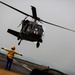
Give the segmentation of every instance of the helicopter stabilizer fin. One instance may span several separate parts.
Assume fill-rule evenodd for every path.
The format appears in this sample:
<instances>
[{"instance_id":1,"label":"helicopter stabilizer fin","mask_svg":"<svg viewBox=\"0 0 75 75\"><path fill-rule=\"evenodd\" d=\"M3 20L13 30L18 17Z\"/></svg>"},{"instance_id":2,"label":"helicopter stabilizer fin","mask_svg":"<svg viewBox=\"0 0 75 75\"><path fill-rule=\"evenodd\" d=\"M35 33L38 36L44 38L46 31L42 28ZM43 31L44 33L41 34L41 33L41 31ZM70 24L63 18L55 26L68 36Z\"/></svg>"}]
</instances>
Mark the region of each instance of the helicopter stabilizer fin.
<instances>
[{"instance_id":1,"label":"helicopter stabilizer fin","mask_svg":"<svg viewBox=\"0 0 75 75\"><path fill-rule=\"evenodd\" d=\"M8 29L7 32L17 37L19 36L19 32L15 31L11 29Z\"/></svg>"}]
</instances>

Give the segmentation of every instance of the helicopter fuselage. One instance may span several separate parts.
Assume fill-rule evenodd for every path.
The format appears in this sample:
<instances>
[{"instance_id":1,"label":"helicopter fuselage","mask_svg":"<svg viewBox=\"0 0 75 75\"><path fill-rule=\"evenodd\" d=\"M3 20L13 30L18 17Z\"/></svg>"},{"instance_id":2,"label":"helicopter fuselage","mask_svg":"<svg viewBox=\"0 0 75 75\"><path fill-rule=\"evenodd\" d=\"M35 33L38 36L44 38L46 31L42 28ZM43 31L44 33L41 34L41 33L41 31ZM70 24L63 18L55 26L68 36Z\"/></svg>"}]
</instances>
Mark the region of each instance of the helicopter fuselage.
<instances>
[{"instance_id":1,"label":"helicopter fuselage","mask_svg":"<svg viewBox=\"0 0 75 75\"><path fill-rule=\"evenodd\" d=\"M44 30L43 31L42 25L40 25L35 22L34 22L27 20L26 21L24 20L23 19L21 31L20 32L19 39L23 39L28 40L34 42L35 41L42 42L42 38Z\"/></svg>"},{"instance_id":2,"label":"helicopter fuselage","mask_svg":"<svg viewBox=\"0 0 75 75\"><path fill-rule=\"evenodd\" d=\"M22 22L22 26L20 32L15 31L11 29L7 29L9 30L7 32L17 37L17 40L20 40L18 44L19 46L22 40L26 40L32 42L37 42L36 45L38 49L39 46L41 42L42 44L43 39L42 41L42 37L44 32L42 25L39 25L38 23L27 20L24 19Z\"/></svg>"}]
</instances>

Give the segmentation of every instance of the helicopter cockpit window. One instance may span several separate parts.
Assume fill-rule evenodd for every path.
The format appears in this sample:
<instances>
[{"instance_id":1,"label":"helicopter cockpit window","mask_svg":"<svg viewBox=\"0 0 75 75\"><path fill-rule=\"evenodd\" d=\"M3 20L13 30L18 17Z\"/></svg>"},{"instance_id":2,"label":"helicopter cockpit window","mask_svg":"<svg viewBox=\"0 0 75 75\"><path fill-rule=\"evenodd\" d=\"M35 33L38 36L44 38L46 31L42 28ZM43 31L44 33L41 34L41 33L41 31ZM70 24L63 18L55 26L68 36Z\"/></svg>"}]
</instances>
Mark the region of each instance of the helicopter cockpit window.
<instances>
[{"instance_id":1,"label":"helicopter cockpit window","mask_svg":"<svg viewBox=\"0 0 75 75\"><path fill-rule=\"evenodd\" d=\"M44 32L42 26L32 22L29 22L28 25L26 32L27 35L29 35L42 38L43 32Z\"/></svg>"},{"instance_id":2,"label":"helicopter cockpit window","mask_svg":"<svg viewBox=\"0 0 75 75\"><path fill-rule=\"evenodd\" d=\"M29 25L27 29L27 33L32 33L32 29L33 25L29 23Z\"/></svg>"},{"instance_id":3,"label":"helicopter cockpit window","mask_svg":"<svg viewBox=\"0 0 75 75\"><path fill-rule=\"evenodd\" d=\"M42 37L43 33L43 31L42 26L38 25L35 25L34 29L34 33L39 36Z\"/></svg>"}]
</instances>

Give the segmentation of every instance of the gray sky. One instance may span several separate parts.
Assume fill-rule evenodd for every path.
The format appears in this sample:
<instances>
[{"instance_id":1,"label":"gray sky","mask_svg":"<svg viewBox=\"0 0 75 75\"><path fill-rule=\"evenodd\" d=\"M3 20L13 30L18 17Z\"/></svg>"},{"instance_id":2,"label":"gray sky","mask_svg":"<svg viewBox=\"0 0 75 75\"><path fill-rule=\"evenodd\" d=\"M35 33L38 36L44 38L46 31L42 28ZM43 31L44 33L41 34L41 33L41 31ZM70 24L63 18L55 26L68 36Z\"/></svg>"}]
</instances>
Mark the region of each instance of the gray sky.
<instances>
[{"instance_id":1,"label":"gray sky","mask_svg":"<svg viewBox=\"0 0 75 75\"><path fill-rule=\"evenodd\" d=\"M36 49L36 43L34 43L27 41L22 41L20 46L18 46L18 43L17 38L12 35L8 33L7 34L7 29L10 28L17 31L20 31L20 28L17 28L20 23L26 16L12 9L1 4L0 5L0 47L4 47L11 48L12 45L15 45L16 47L16 51L17 51L23 54L23 57L17 56L16 57L30 61L36 63L43 65L49 66L49 67L60 70L61 71L69 74L70 75L75 75L75 32L73 32L63 29L43 23L42 26L43 26L45 30L45 34L43 38L43 42L38 49L37 47ZM75 30L75 0L30 0L1 0L4 2L22 11L31 15L32 13L30 6L31 5L35 6L37 10L37 15L42 19L52 23L57 24L61 26L62 26ZM7 52L0 50L0 52L5 53Z\"/></svg>"}]
</instances>

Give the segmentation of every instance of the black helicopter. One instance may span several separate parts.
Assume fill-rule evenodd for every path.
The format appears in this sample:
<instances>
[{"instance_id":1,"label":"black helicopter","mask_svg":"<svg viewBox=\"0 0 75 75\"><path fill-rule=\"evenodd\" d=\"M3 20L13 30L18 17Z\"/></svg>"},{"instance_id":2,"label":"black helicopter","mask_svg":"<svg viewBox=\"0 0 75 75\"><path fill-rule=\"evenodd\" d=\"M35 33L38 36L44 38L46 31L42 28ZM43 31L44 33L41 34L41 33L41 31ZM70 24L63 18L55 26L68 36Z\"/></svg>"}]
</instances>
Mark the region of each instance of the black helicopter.
<instances>
[{"instance_id":1,"label":"black helicopter","mask_svg":"<svg viewBox=\"0 0 75 75\"><path fill-rule=\"evenodd\" d=\"M71 31L75 32L74 30L68 29L68 28L57 25L43 20L38 17L37 18L36 8L33 6L31 6L32 10L32 15L30 15L15 8L1 1L0 2L1 3L19 12L27 16L25 17L24 21L23 19L20 25L18 26L22 25L22 27L20 31L20 32L15 31L11 29L8 29L7 32L17 37L17 40L20 40L18 44L19 46L22 40L25 40L33 42L37 42L36 45L37 48L41 45L39 44L43 42L42 38L44 31L42 25L39 25L37 22L37 21L46 23L51 25L65 29ZM34 21L31 21L26 18L29 17L30 17L34 19Z\"/></svg>"}]
</instances>

